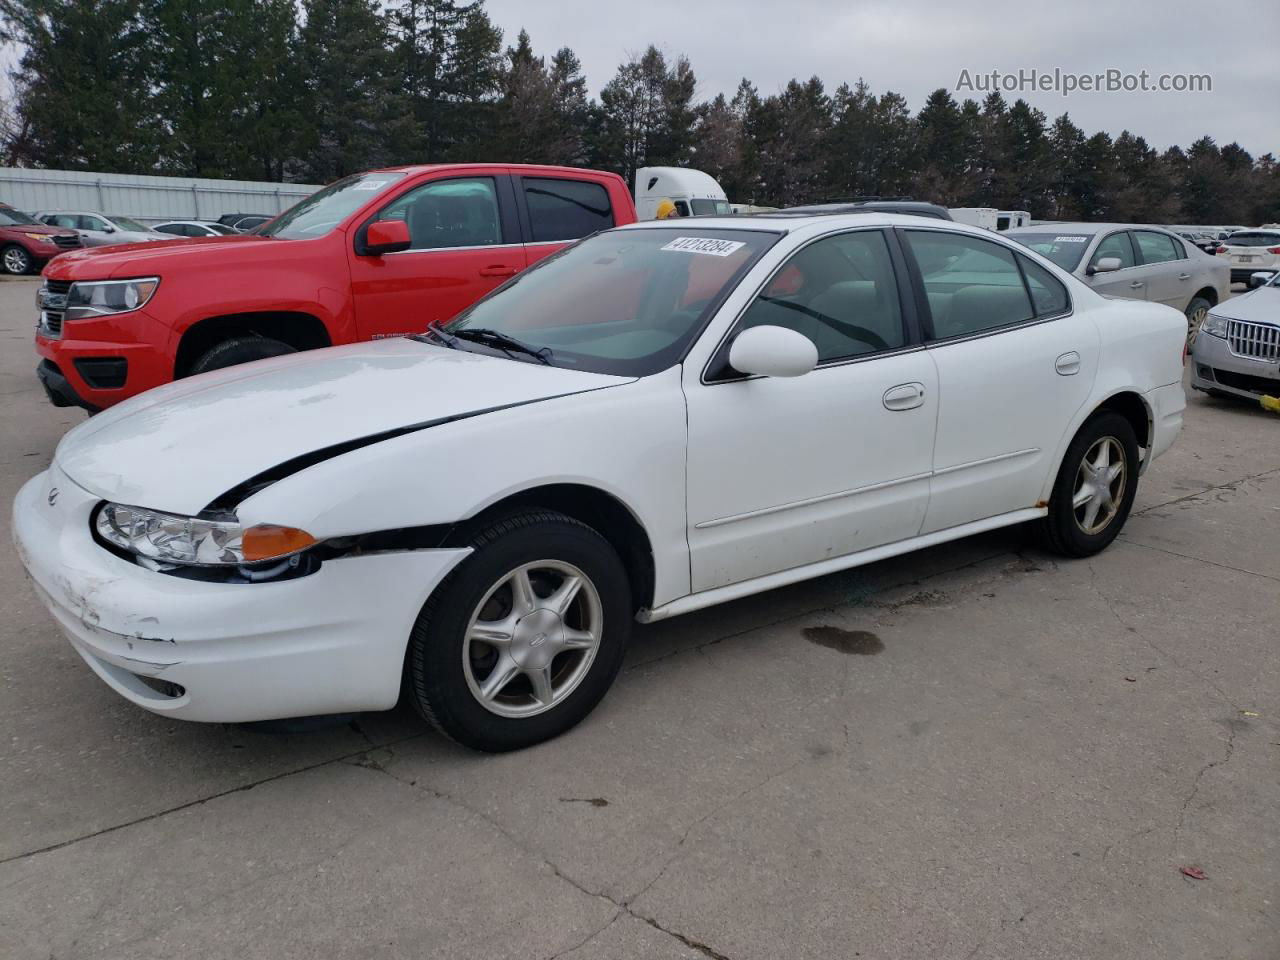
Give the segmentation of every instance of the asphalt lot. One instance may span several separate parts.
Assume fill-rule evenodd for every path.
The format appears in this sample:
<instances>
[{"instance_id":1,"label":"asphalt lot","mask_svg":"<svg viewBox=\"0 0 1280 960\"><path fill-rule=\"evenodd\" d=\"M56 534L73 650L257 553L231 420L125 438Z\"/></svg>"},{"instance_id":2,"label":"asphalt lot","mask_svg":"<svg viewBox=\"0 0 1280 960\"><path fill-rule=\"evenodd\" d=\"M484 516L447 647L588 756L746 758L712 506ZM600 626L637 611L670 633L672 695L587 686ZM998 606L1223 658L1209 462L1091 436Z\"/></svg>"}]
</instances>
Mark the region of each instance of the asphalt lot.
<instances>
[{"instance_id":1,"label":"asphalt lot","mask_svg":"<svg viewBox=\"0 0 1280 960\"><path fill-rule=\"evenodd\" d=\"M30 341L35 280L0 284L0 957L236 958L838 958L1268 958L1280 956L1280 416L1193 395L1182 439L1145 477L1123 538L1093 561L1063 562L1033 550L1019 530L974 538L637 630L628 665L600 709L568 736L525 752L492 758L452 747L403 710L316 732L287 734L162 720L121 701L79 660L30 591L9 539L9 505L20 484L47 465L60 435L84 414L51 408L35 381ZM1180 866L1200 867L1207 879L1183 877Z\"/></svg>"}]
</instances>

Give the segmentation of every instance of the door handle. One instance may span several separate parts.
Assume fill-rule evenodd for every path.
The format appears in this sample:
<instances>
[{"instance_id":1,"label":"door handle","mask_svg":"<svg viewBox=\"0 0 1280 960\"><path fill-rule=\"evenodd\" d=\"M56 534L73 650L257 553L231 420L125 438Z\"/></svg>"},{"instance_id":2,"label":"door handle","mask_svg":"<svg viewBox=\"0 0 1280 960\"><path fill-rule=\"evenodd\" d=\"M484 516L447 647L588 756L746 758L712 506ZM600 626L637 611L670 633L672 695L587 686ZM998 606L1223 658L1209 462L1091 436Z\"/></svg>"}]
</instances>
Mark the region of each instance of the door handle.
<instances>
[{"instance_id":1,"label":"door handle","mask_svg":"<svg viewBox=\"0 0 1280 960\"><path fill-rule=\"evenodd\" d=\"M1055 362L1055 369L1058 374L1064 376L1071 376L1076 374L1080 371L1081 365L1081 358L1078 352L1071 351L1058 356Z\"/></svg>"},{"instance_id":2,"label":"door handle","mask_svg":"<svg viewBox=\"0 0 1280 960\"><path fill-rule=\"evenodd\" d=\"M894 386L885 391L883 398L883 404L889 411L904 411L920 407L924 403L925 393L924 385L918 381Z\"/></svg>"},{"instance_id":3,"label":"door handle","mask_svg":"<svg viewBox=\"0 0 1280 960\"><path fill-rule=\"evenodd\" d=\"M480 276L493 277L508 277L513 276L519 271L516 267L499 264L493 264L479 270Z\"/></svg>"},{"instance_id":4,"label":"door handle","mask_svg":"<svg viewBox=\"0 0 1280 960\"><path fill-rule=\"evenodd\" d=\"M1138 289L1144 286L1144 282L1140 281L1132 281L1129 286L1132 289Z\"/></svg>"},{"instance_id":5,"label":"door handle","mask_svg":"<svg viewBox=\"0 0 1280 960\"><path fill-rule=\"evenodd\" d=\"M1177 276L1180 281L1184 281L1190 278L1191 274L1184 273Z\"/></svg>"}]
</instances>

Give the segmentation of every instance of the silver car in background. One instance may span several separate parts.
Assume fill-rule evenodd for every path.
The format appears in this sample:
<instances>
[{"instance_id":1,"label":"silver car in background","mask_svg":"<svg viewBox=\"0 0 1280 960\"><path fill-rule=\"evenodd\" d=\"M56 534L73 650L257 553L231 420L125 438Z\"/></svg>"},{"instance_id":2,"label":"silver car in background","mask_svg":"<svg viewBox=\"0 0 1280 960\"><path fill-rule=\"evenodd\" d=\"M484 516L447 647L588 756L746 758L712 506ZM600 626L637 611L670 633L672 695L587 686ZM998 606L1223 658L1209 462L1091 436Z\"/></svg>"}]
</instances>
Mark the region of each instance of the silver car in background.
<instances>
[{"instance_id":1,"label":"silver car in background","mask_svg":"<svg viewBox=\"0 0 1280 960\"><path fill-rule=\"evenodd\" d=\"M84 246L91 247L174 239L169 235L158 232L128 217L115 215L107 215L90 211L44 211L34 214L35 218L49 225L73 229L78 233Z\"/></svg>"},{"instance_id":2,"label":"silver car in background","mask_svg":"<svg viewBox=\"0 0 1280 960\"><path fill-rule=\"evenodd\" d=\"M1215 396L1232 395L1257 401L1263 395L1280 397L1280 272L1269 272L1264 284L1249 292L1212 308L1204 321L1192 349L1191 387Z\"/></svg>"},{"instance_id":3,"label":"silver car in background","mask_svg":"<svg viewBox=\"0 0 1280 960\"><path fill-rule=\"evenodd\" d=\"M1104 296L1164 303L1182 312L1187 317L1189 336L1193 336L1210 309L1230 297L1230 269L1222 259L1209 255L1171 231L1155 226L1108 223L1057 223L1006 231L1005 235L1021 243L1071 272Z\"/></svg>"}]
</instances>

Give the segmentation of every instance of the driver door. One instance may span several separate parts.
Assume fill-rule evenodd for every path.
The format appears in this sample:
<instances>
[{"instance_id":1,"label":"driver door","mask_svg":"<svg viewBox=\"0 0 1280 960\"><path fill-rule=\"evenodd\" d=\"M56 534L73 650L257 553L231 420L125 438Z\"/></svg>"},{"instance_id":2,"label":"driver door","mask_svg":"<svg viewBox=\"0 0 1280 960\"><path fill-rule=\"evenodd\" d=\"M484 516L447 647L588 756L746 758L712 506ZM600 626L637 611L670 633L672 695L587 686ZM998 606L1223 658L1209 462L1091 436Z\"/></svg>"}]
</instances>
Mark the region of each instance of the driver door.
<instances>
[{"instance_id":1,"label":"driver door","mask_svg":"<svg viewBox=\"0 0 1280 960\"><path fill-rule=\"evenodd\" d=\"M937 368L914 334L899 279L904 275L894 244L883 230L871 229L818 238L792 255L748 306L705 372L686 367L684 376L689 430L687 508L693 590L699 592L917 536L927 508L938 395ZM745 378L722 362L735 334L746 327L766 324L789 327L809 337L819 349L819 367L797 378Z\"/></svg>"}]
</instances>

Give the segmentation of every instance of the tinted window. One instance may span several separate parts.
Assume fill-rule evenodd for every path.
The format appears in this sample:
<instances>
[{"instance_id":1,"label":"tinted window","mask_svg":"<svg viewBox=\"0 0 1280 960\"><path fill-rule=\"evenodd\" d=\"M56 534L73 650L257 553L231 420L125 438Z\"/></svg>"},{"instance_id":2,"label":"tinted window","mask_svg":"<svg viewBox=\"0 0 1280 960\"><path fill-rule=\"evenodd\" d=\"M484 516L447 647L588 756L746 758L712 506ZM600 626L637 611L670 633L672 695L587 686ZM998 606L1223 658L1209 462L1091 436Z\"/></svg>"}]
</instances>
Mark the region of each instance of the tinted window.
<instances>
[{"instance_id":1,"label":"tinted window","mask_svg":"<svg viewBox=\"0 0 1280 960\"><path fill-rule=\"evenodd\" d=\"M1002 231L1009 229L1010 224L1010 218L1007 216L1001 216L997 218L997 230Z\"/></svg>"},{"instance_id":2,"label":"tinted window","mask_svg":"<svg viewBox=\"0 0 1280 960\"><path fill-rule=\"evenodd\" d=\"M691 200L692 211L694 215L732 215L732 210L730 204L724 200L700 199Z\"/></svg>"},{"instance_id":3,"label":"tinted window","mask_svg":"<svg viewBox=\"0 0 1280 960\"><path fill-rule=\"evenodd\" d=\"M1065 312L1070 309L1070 301L1064 285L1046 269L1025 257L1019 256L1018 260L1022 268L1037 316L1046 316Z\"/></svg>"},{"instance_id":4,"label":"tinted window","mask_svg":"<svg viewBox=\"0 0 1280 960\"><path fill-rule=\"evenodd\" d=\"M1012 252L997 244L965 235L909 231L904 235L920 270L931 314L934 337L940 339L976 333L1031 319L1035 313Z\"/></svg>"},{"instance_id":5,"label":"tinted window","mask_svg":"<svg viewBox=\"0 0 1280 960\"><path fill-rule=\"evenodd\" d=\"M79 228L80 218L70 214L57 214L53 215L46 215L43 219L49 225L73 229Z\"/></svg>"},{"instance_id":6,"label":"tinted window","mask_svg":"<svg viewBox=\"0 0 1280 960\"><path fill-rule=\"evenodd\" d=\"M601 184L574 180L522 178L523 188L528 208L533 242L572 240L615 226L607 190Z\"/></svg>"},{"instance_id":7,"label":"tinted window","mask_svg":"<svg viewBox=\"0 0 1280 960\"><path fill-rule=\"evenodd\" d=\"M1127 232L1118 232L1110 235L1103 240L1095 251L1090 261L1090 266L1095 266L1099 260L1105 257L1115 257L1121 261L1121 269L1134 266L1136 262L1132 245Z\"/></svg>"},{"instance_id":8,"label":"tinted window","mask_svg":"<svg viewBox=\"0 0 1280 960\"><path fill-rule=\"evenodd\" d=\"M192 228L183 224L161 224L153 228L157 231L179 236L193 236Z\"/></svg>"},{"instance_id":9,"label":"tinted window","mask_svg":"<svg viewBox=\"0 0 1280 960\"><path fill-rule=\"evenodd\" d=\"M1273 233L1254 231L1233 234L1226 239L1225 244L1236 246L1245 246L1264 247L1276 245L1280 245L1280 233Z\"/></svg>"},{"instance_id":10,"label":"tinted window","mask_svg":"<svg viewBox=\"0 0 1280 960\"><path fill-rule=\"evenodd\" d=\"M886 242L881 231L866 231L825 238L808 245L793 256L746 311L740 324L744 327L774 325L797 330L818 346L819 362L861 355L902 346L905 342L896 280Z\"/></svg>"},{"instance_id":11,"label":"tinted window","mask_svg":"<svg viewBox=\"0 0 1280 960\"><path fill-rule=\"evenodd\" d=\"M38 222L27 214L10 207L0 207L0 225L36 225Z\"/></svg>"},{"instance_id":12,"label":"tinted window","mask_svg":"<svg viewBox=\"0 0 1280 960\"><path fill-rule=\"evenodd\" d=\"M377 219L402 219L408 224L411 237L410 249L417 250L492 245L502 243L498 201L494 180L490 176L433 181L408 192L379 213Z\"/></svg>"},{"instance_id":13,"label":"tinted window","mask_svg":"<svg viewBox=\"0 0 1280 960\"><path fill-rule=\"evenodd\" d=\"M1182 253L1178 250L1174 239L1169 235L1148 231L1135 231L1134 235L1143 263L1150 264L1175 260L1184 258Z\"/></svg>"},{"instance_id":14,"label":"tinted window","mask_svg":"<svg viewBox=\"0 0 1280 960\"><path fill-rule=\"evenodd\" d=\"M1058 266L1067 271L1075 271L1095 234L1058 233L1040 233L1010 232L1008 237L1052 261Z\"/></svg>"}]
</instances>

